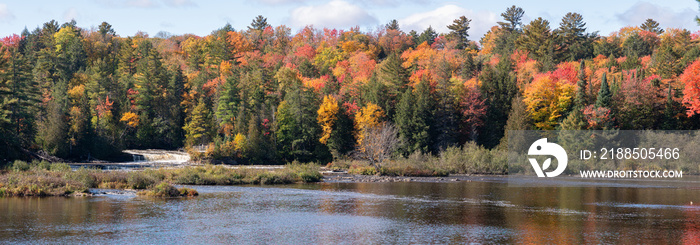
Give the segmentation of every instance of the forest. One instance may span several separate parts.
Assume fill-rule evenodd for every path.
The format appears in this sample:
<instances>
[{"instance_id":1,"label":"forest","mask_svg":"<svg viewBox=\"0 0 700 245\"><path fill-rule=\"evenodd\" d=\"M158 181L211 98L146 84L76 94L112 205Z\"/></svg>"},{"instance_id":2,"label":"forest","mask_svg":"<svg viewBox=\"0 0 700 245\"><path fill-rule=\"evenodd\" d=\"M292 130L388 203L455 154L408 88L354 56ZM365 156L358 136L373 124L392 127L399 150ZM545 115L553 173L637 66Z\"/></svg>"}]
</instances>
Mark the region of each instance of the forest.
<instances>
[{"instance_id":1,"label":"forest","mask_svg":"<svg viewBox=\"0 0 700 245\"><path fill-rule=\"evenodd\" d=\"M336 159L363 159L371 163L418 153L437 155L450 148L473 143L486 149L504 148L508 130L655 129L691 130L700 128L700 49L698 45L700 34L683 29L661 29L653 18L636 26L627 26L607 36L588 30L582 14L568 12L557 25L539 17L523 24L524 9L513 5L501 14L502 20L481 38L469 36L471 18L463 16L447 24L450 33L437 33L431 26L421 32L404 32L395 19L374 31L319 29L308 26L293 34L289 26L270 26L264 16L257 16L246 28L237 30L228 24L206 36L137 33L128 37L118 36L108 22L92 28L80 28L75 21L60 24L52 20L33 30L0 39L0 163L49 155L73 161L109 159L124 149L186 149L203 161L245 164L280 164L293 161L327 163Z\"/></svg>"}]
</instances>

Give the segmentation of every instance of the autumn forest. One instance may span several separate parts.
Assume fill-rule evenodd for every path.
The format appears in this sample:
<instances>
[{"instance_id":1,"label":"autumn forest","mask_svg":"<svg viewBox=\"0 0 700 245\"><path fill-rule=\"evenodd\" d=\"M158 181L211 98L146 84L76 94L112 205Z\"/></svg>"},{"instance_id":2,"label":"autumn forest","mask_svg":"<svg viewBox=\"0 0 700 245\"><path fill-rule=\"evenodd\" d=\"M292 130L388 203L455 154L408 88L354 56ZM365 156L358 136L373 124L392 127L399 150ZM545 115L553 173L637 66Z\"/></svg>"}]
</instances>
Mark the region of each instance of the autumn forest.
<instances>
[{"instance_id":1,"label":"autumn forest","mask_svg":"<svg viewBox=\"0 0 700 245\"><path fill-rule=\"evenodd\" d=\"M285 163L294 161L327 163L335 159L357 158L372 162L408 156L415 152L438 155L447 148L475 143L488 149L503 147L508 130L539 129L547 130L610 129L700 129L700 94L700 34L683 29L661 29L654 19L621 29L606 36L588 29L583 15L568 12L557 24L538 17L523 24L524 9L514 6L503 11L501 21L482 37L469 36L470 18L463 16L447 24L450 33L437 33L432 27L420 32L403 30L395 20L374 31L319 29L309 26L294 33L287 26L270 26L264 16L258 16L244 29L236 30L229 24L205 36L138 33L129 37L118 36L108 22L92 28L80 28L75 21L61 24L52 20L33 30L0 39L0 163L48 155L74 161L110 159L125 149L187 149L203 161L251 164Z\"/></svg>"}]
</instances>

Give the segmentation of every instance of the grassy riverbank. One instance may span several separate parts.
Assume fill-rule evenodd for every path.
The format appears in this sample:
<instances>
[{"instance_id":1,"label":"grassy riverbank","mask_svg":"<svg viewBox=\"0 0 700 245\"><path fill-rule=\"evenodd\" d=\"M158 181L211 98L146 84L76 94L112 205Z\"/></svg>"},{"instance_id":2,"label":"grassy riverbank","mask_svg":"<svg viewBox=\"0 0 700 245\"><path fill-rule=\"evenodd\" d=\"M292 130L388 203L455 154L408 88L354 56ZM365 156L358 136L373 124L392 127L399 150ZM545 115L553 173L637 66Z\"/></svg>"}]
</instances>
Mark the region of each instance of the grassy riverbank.
<instances>
[{"instance_id":1,"label":"grassy riverbank","mask_svg":"<svg viewBox=\"0 0 700 245\"><path fill-rule=\"evenodd\" d=\"M270 170L241 168L237 169L228 168L220 165L211 165L173 169L149 169L138 171L106 171L82 168L74 171L67 164L59 163L38 162L28 163L16 160L10 167L0 171L0 196L59 196L80 195L88 192L89 188L103 188L145 190L142 194L148 196L171 196L193 195L197 191L184 189L177 190L178 195L173 190L170 185L174 184L189 185L226 185L249 184L285 184L299 182L318 182L322 178L318 166L309 164L290 164L281 169Z\"/></svg>"},{"instance_id":2,"label":"grassy riverbank","mask_svg":"<svg viewBox=\"0 0 700 245\"><path fill-rule=\"evenodd\" d=\"M378 174L384 176L410 176L417 177L440 176L446 176L450 174L507 174L507 153L503 150L491 149L486 149L473 143L468 143L461 147L450 147L446 149L437 156L428 154L414 153L405 158L399 157L384 161L378 164L378 168L376 168L365 161L347 160L339 160L329 164L330 168L336 170L347 170L349 174L372 175Z\"/></svg>"}]
</instances>

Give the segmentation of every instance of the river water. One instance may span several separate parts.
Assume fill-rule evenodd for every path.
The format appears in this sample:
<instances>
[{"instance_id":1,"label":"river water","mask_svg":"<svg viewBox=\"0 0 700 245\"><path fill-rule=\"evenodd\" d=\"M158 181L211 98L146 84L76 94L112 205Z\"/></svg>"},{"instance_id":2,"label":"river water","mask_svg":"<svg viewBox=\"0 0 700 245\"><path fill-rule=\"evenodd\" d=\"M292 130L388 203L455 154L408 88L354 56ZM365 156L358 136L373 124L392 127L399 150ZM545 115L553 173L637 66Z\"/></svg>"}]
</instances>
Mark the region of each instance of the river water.
<instances>
[{"instance_id":1,"label":"river water","mask_svg":"<svg viewBox=\"0 0 700 245\"><path fill-rule=\"evenodd\" d=\"M674 243L698 244L700 236L700 178L690 176L678 181L651 181L583 182L574 178L540 183L537 179L517 179L502 177L470 177L458 182L325 183L278 186L194 186L200 193L200 197L181 199L152 199L120 194L110 194L91 197L53 198L0 198L0 243L156 243L167 244L190 243L215 243L242 244L251 243L285 244L460 243Z\"/></svg>"}]
</instances>

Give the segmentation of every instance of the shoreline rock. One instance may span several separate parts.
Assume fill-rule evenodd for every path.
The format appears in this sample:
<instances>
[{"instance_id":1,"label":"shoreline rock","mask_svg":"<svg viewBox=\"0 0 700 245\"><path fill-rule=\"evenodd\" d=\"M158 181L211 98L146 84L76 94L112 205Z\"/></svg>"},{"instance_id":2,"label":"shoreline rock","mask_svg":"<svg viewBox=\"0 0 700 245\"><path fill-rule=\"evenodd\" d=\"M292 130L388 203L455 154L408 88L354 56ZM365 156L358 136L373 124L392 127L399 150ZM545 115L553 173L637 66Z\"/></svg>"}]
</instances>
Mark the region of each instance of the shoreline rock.
<instances>
[{"instance_id":1,"label":"shoreline rock","mask_svg":"<svg viewBox=\"0 0 700 245\"><path fill-rule=\"evenodd\" d=\"M423 177L401 176L394 176L360 175L337 172L325 172L322 182L327 183L377 183L400 182L420 182L443 183L470 181L484 176L472 175L452 175L444 177Z\"/></svg>"}]
</instances>

